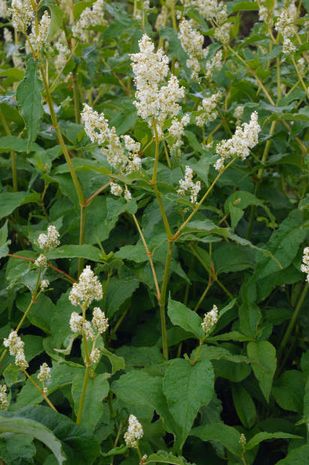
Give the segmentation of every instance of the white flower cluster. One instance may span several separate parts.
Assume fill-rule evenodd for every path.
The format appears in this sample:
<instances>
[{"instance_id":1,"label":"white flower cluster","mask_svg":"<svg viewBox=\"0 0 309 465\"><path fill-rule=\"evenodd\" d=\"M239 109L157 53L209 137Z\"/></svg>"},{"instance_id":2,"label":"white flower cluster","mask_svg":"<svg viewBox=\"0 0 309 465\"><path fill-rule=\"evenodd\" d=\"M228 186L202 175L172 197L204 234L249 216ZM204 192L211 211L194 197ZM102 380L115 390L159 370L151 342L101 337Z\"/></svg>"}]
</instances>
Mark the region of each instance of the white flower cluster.
<instances>
[{"instance_id":1,"label":"white flower cluster","mask_svg":"<svg viewBox=\"0 0 309 465\"><path fill-rule=\"evenodd\" d=\"M141 168L141 159L138 154L140 150L140 144L127 135L120 137L118 136L114 127L109 128L108 122L102 113L100 114L85 103L81 117L86 133L91 141L96 143L100 146L106 145L106 157L111 166L122 174L128 174Z\"/></svg>"},{"instance_id":2,"label":"white flower cluster","mask_svg":"<svg viewBox=\"0 0 309 465\"><path fill-rule=\"evenodd\" d=\"M192 70L192 78L194 79L198 78L199 73L201 69L200 60L205 57L206 49L203 49L204 37L194 26L193 21L189 21L183 18L179 26L179 31L178 36L180 40L182 47L190 58L186 62L188 68Z\"/></svg>"},{"instance_id":3,"label":"white flower cluster","mask_svg":"<svg viewBox=\"0 0 309 465\"><path fill-rule=\"evenodd\" d=\"M47 229L47 233L42 233L38 236L37 243L40 249L45 250L43 251L48 251L57 247L61 244L60 243L59 239L60 235L57 229L54 225L49 225Z\"/></svg>"},{"instance_id":4,"label":"white flower cluster","mask_svg":"<svg viewBox=\"0 0 309 465\"><path fill-rule=\"evenodd\" d=\"M106 318L105 314L99 307L95 307L93 310L92 325L99 334L102 334L106 332L109 326L108 318Z\"/></svg>"},{"instance_id":5,"label":"white flower cluster","mask_svg":"<svg viewBox=\"0 0 309 465\"><path fill-rule=\"evenodd\" d=\"M244 110L244 106L242 105L238 105L235 109L233 113L234 118L238 121L243 117Z\"/></svg>"},{"instance_id":6,"label":"white flower cluster","mask_svg":"<svg viewBox=\"0 0 309 465\"><path fill-rule=\"evenodd\" d=\"M47 257L44 255L42 254L41 253L35 261L34 264L37 268L39 268L43 269L47 267L47 262L48 264Z\"/></svg>"},{"instance_id":7,"label":"white flower cluster","mask_svg":"<svg viewBox=\"0 0 309 465\"><path fill-rule=\"evenodd\" d=\"M40 366L38 375L37 376L38 380L44 384L45 383L51 379L51 369L48 365L48 364L44 362L41 366Z\"/></svg>"},{"instance_id":8,"label":"white flower cluster","mask_svg":"<svg viewBox=\"0 0 309 465\"><path fill-rule=\"evenodd\" d=\"M180 109L178 101L184 97L184 88L179 86L178 78L172 74L165 85L166 79L169 72L168 62L168 58L161 49L155 52L153 42L145 33L139 42L139 53L131 54L132 67L134 75L134 80L136 87L136 99L134 103L137 109L138 114L152 126L154 120L161 126L167 118L175 116L179 113Z\"/></svg>"},{"instance_id":9,"label":"white flower cluster","mask_svg":"<svg viewBox=\"0 0 309 465\"><path fill-rule=\"evenodd\" d=\"M0 385L0 410L7 410L9 403L7 391L7 387L4 383L3 385Z\"/></svg>"},{"instance_id":10,"label":"white flower cluster","mask_svg":"<svg viewBox=\"0 0 309 465\"><path fill-rule=\"evenodd\" d=\"M137 7L134 13L134 15L135 19L140 20L142 19L145 14L150 8L150 0L138 0L140 1L135 3L137 3Z\"/></svg>"},{"instance_id":11,"label":"white flower cluster","mask_svg":"<svg viewBox=\"0 0 309 465\"><path fill-rule=\"evenodd\" d=\"M31 24L35 16L31 0L12 0L10 11L12 18L12 24L15 29L20 32L26 33L28 28Z\"/></svg>"},{"instance_id":12,"label":"white flower cluster","mask_svg":"<svg viewBox=\"0 0 309 465\"><path fill-rule=\"evenodd\" d=\"M261 130L261 128L258 122L258 115L256 111L251 114L250 123L245 123L241 126L237 126L235 133L230 139L221 141L216 148L216 152L220 157L215 164L215 168L218 170L222 169L226 160L234 156L237 156L243 160L247 158L250 154L250 150L258 143L258 136Z\"/></svg>"},{"instance_id":13,"label":"white flower cluster","mask_svg":"<svg viewBox=\"0 0 309 465\"><path fill-rule=\"evenodd\" d=\"M176 150L181 147L182 143L183 145L182 136L183 136L185 127L189 124L190 120L190 116L189 114L185 114L181 119L174 118L171 123L171 125L168 130L169 135L173 138L173 142L170 145L170 149L173 154Z\"/></svg>"},{"instance_id":14,"label":"white flower cluster","mask_svg":"<svg viewBox=\"0 0 309 465\"><path fill-rule=\"evenodd\" d=\"M128 422L128 428L125 434L124 435L124 439L127 446L127 447L132 448L136 448L138 444L138 441L142 438L144 434L143 429L141 424L135 416L131 414L129 417Z\"/></svg>"},{"instance_id":15,"label":"white flower cluster","mask_svg":"<svg viewBox=\"0 0 309 465\"><path fill-rule=\"evenodd\" d=\"M215 120L217 118L218 114L217 110L216 110L218 103L218 102L222 96L222 94L220 91L210 96L203 99L201 105L198 106L197 110L198 114L196 118L196 122L197 126L201 127L210 122Z\"/></svg>"},{"instance_id":16,"label":"white flower cluster","mask_svg":"<svg viewBox=\"0 0 309 465\"><path fill-rule=\"evenodd\" d=\"M7 0L0 0L0 17L5 19L9 17L9 11L8 7Z\"/></svg>"},{"instance_id":17,"label":"white flower cluster","mask_svg":"<svg viewBox=\"0 0 309 465\"><path fill-rule=\"evenodd\" d=\"M14 356L15 358L15 363L19 368L23 370L27 369L28 365L28 364L25 358L24 349L24 343L18 335L16 331L12 330L7 339L6 337L3 342L4 347L8 348L9 350L10 355Z\"/></svg>"},{"instance_id":18,"label":"white flower cluster","mask_svg":"<svg viewBox=\"0 0 309 465\"><path fill-rule=\"evenodd\" d=\"M47 10L45 10L41 19L37 26L33 20L32 25L32 30L28 37L29 45L30 50L28 50L28 41L27 44L27 51L34 51L37 55L40 50L45 44L47 40L48 35L51 21L51 18Z\"/></svg>"},{"instance_id":19,"label":"white flower cluster","mask_svg":"<svg viewBox=\"0 0 309 465\"><path fill-rule=\"evenodd\" d=\"M132 199L132 195L126 185L125 185L124 189L120 184L113 182L111 182L110 185L110 190L111 194L117 196L117 197L121 197L123 195L126 201L127 200L128 201Z\"/></svg>"},{"instance_id":20,"label":"white flower cluster","mask_svg":"<svg viewBox=\"0 0 309 465\"><path fill-rule=\"evenodd\" d=\"M49 282L47 279L42 279L44 280L41 280L40 284L40 288L42 292L46 290L48 288L50 283Z\"/></svg>"},{"instance_id":21,"label":"white flower cluster","mask_svg":"<svg viewBox=\"0 0 309 465\"><path fill-rule=\"evenodd\" d=\"M212 78L214 71L219 70L222 68L223 64L222 60L223 58L222 50L218 50L213 57L208 56L209 55L209 53L206 58L205 73L205 77L209 80Z\"/></svg>"},{"instance_id":22,"label":"white flower cluster","mask_svg":"<svg viewBox=\"0 0 309 465\"><path fill-rule=\"evenodd\" d=\"M276 21L275 28L278 33L283 37L283 48L282 50L284 54L288 55L296 51L296 47L291 39L297 34L297 27L296 22L298 17L298 13L297 8L294 1L290 1L287 7L283 8L278 17Z\"/></svg>"},{"instance_id":23,"label":"white flower cluster","mask_svg":"<svg viewBox=\"0 0 309 465\"><path fill-rule=\"evenodd\" d=\"M309 247L306 247L303 252L303 256L302 260L301 271L307 275L306 278L306 280L309 284Z\"/></svg>"},{"instance_id":24,"label":"white flower cluster","mask_svg":"<svg viewBox=\"0 0 309 465\"><path fill-rule=\"evenodd\" d=\"M168 19L169 13L169 11L166 5L164 5L166 4L162 5L160 12L157 16L155 24L155 28L158 32L161 28L165 27Z\"/></svg>"},{"instance_id":25,"label":"white flower cluster","mask_svg":"<svg viewBox=\"0 0 309 465\"><path fill-rule=\"evenodd\" d=\"M72 312L69 323L70 325L71 331L76 334L83 334L85 335L87 340L89 339L93 339L94 337L94 333L90 322L76 312Z\"/></svg>"},{"instance_id":26,"label":"white flower cluster","mask_svg":"<svg viewBox=\"0 0 309 465\"><path fill-rule=\"evenodd\" d=\"M67 63L68 59L70 55L70 50L66 42L64 34L62 34L54 44L54 48L57 53L56 57L55 55L54 63L57 71L60 72L63 70Z\"/></svg>"},{"instance_id":27,"label":"white flower cluster","mask_svg":"<svg viewBox=\"0 0 309 465\"><path fill-rule=\"evenodd\" d=\"M203 330L206 336L208 336L217 323L219 318L218 313L218 309L216 305L213 305L213 306L212 310L207 313L205 313L204 318L201 324Z\"/></svg>"},{"instance_id":28,"label":"white flower cluster","mask_svg":"<svg viewBox=\"0 0 309 465\"><path fill-rule=\"evenodd\" d=\"M195 204L197 201L197 196L201 189L201 185L200 181L194 182L193 183L193 178L194 174L192 169L188 166L186 166L185 169L185 174L184 178L180 179L179 183L179 187L177 191L178 195L185 195L188 191L190 194L190 199L191 203Z\"/></svg>"},{"instance_id":29,"label":"white flower cluster","mask_svg":"<svg viewBox=\"0 0 309 465\"><path fill-rule=\"evenodd\" d=\"M259 8L259 20L264 22L267 23L271 23L272 21L273 13L273 9L267 0L261 0L258 2Z\"/></svg>"},{"instance_id":30,"label":"white flower cluster","mask_svg":"<svg viewBox=\"0 0 309 465\"><path fill-rule=\"evenodd\" d=\"M216 0L181 0L185 7L192 7L196 9L206 20L211 22L214 27L214 37L220 42L224 44L228 43L230 39L230 34L231 24L227 22L228 19L227 8L224 2Z\"/></svg>"},{"instance_id":31,"label":"white flower cluster","mask_svg":"<svg viewBox=\"0 0 309 465\"><path fill-rule=\"evenodd\" d=\"M15 68L22 69L23 69L24 66L22 56L17 45L14 44L12 32L7 28L3 28L3 35L5 43L7 47L7 56L12 58L13 63Z\"/></svg>"},{"instance_id":32,"label":"white flower cluster","mask_svg":"<svg viewBox=\"0 0 309 465\"><path fill-rule=\"evenodd\" d=\"M83 10L78 20L74 25L72 29L73 36L83 42L87 42L90 38L94 38L91 33L90 29L96 26L102 26L106 24L104 17L104 9L103 11L104 4L104 0L98 0L90 7L88 7Z\"/></svg>"},{"instance_id":33,"label":"white flower cluster","mask_svg":"<svg viewBox=\"0 0 309 465\"><path fill-rule=\"evenodd\" d=\"M79 277L79 281L76 283L74 283L70 292L69 299L74 306L80 306L87 309L93 300L101 300L103 296L103 291L102 286L98 278L94 273L89 265L87 265L82 272Z\"/></svg>"}]
</instances>

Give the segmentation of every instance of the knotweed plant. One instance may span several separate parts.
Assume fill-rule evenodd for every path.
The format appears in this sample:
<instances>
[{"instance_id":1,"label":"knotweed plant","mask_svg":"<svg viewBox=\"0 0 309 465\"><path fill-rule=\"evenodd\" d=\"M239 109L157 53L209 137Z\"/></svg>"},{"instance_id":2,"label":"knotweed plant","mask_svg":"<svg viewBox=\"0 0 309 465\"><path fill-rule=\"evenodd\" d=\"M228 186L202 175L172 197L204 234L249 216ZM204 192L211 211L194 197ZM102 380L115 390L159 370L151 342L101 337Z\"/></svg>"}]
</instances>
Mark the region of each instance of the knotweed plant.
<instances>
[{"instance_id":1,"label":"knotweed plant","mask_svg":"<svg viewBox=\"0 0 309 465\"><path fill-rule=\"evenodd\" d=\"M308 30L309 1L229 0L86 0L0 0L1 79L0 118L0 465L140 465L164 463L174 465L289 465L309 463L308 443L309 328L308 165Z\"/></svg>"}]
</instances>

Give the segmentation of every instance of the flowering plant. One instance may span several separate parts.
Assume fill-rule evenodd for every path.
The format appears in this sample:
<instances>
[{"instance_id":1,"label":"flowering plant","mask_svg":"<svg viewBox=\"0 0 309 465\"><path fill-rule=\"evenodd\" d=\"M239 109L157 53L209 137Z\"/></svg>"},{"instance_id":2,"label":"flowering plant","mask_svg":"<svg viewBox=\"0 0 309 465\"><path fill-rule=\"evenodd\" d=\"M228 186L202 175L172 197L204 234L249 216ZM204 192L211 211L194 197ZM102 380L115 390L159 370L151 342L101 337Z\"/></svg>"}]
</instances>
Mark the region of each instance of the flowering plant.
<instances>
[{"instance_id":1,"label":"flowering plant","mask_svg":"<svg viewBox=\"0 0 309 465\"><path fill-rule=\"evenodd\" d=\"M308 303L309 271L308 223L308 0L121 0L0 0L1 36L0 159L0 295L0 465L115 465L152 464L244 465L308 463L309 385Z\"/></svg>"}]
</instances>

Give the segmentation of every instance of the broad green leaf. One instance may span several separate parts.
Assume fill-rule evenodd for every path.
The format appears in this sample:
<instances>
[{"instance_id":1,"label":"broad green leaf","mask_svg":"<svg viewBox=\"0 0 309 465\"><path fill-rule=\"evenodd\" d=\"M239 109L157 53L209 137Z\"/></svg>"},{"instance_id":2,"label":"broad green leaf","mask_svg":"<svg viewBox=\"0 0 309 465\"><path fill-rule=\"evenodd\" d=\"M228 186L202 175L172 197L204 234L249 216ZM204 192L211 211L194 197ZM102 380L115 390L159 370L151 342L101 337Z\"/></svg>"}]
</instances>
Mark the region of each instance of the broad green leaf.
<instances>
[{"instance_id":1,"label":"broad green leaf","mask_svg":"<svg viewBox=\"0 0 309 465\"><path fill-rule=\"evenodd\" d=\"M111 364L112 368L112 374L116 373L116 372L124 369L125 367L125 359L111 352L104 347L100 349L103 356L107 357L109 360Z\"/></svg>"},{"instance_id":2,"label":"broad green leaf","mask_svg":"<svg viewBox=\"0 0 309 465\"><path fill-rule=\"evenodd\" d=\"M243 355L239 354L234 354L228 350L223 347L219 347L207 345L203 345L201 348L200 355L201 358L207 360L221 360L221 359L230 361L236 363L250 363L247 357ZM196 351L200 349L196 349L193 353L193 358Z\"/></svg>"},{"instance_id":3,"label":"broad green leaf","mask_svg":"<svg viewBox=\"0 0 309 465\"><path fill-rule=\"evenodd\" d=\"M61 465L65 462L66 458L63 451L61 443L49 429L40 423L36 421L26 418L13 418L5 417L1 415L0 418L0 433L23 433L27 432L28 435L44 443L53 453L56 458L59 465Z\"/></svg>"},{"instance_id":4,"label":"broad green leaf","mask_svg":"<svg viewBox=\"0 0 309 465\"><path fill-rule=\"evenodd\" d=\"M40 128L40 125L43 114L42 95L42 83L39 78L38 62L34 61L33 58L28 58L26 73L24 78L19 85L16 92L16 99L22 115L24 119L27 130L28 138L28 151L29 151L31 143L35 141Z\"/></svg>"},{"instance_id":5,"label":"broad green leaf","mask_svg":"<svg viewBox=\"0 0 309 465\"><path fill-rule=\"evenodd\" d=\"M69 418L61 414L54 411L50 407L37 406L14 413L9 412L4 415L14 421L20 418L27 420L28 419L40 424L52 432L58 442L62 442L67 457L64 465L92 465L100 454L100 447L98 441L95 439L93 434L88 432L87 429L77 425Z\"/></svg>"},{"instance_id":6,"label":"broad green leaf","mask_svg":"<svg viewBox=\"0 0 309 465\"><path fill-rule=\"evenodd\" d=\"M31 193L25 192L19 191L21 192L4 192L0 193L0 220L8 216L17 208L25 204L32 203L40 203L40 197L38 193Z\"/></svg>"},{"instance_id":7,"label":"broad green leaf","mask_svg":"<svg viewBox=\"0 0 309 465\"><path fill-rule=\"evenodd\" d=\"M135 414L138 418L151 420L154 410L156 410L160 402L161 390L161 379L157 376L152 376L143 370L133 370L123 375L117 380L112 383L111 389L123 406L127 408L128 412Z\"/></svg>"},{"instance_id":8,"label":"broad green leaf","mask_svg":"<svg viewBox=\"0 0 309 465\"><path fill-rule=\"evenodd\" d=\"M119 309L122 304L128 299L129 299L139 286L139 281L134 277L132 276L124 278L111 278L110 282L109 282L105 296L105 302L107 314L110 319Z\"/></svg>"},{"instance_id":9,"label":"broad green leaf","mask_svg":"<svg viewBox=\"0 0 309 465\"><path fill-rule=\"evenodd\" d=\"M107 380L109 376L108 374L99 374L92 378L89 378L87 388L83 413L82 418L87 419L86 423L87 427L90 431L94 430L103 413L103 400L107 397L109 390L109 384ZM84 380L85 369L80 369L73 378L72 387L72 395L74 403L74 411L77 416Z\"/></svg>"},{"instance_id":10,"label":"broad green leaf","mask_svg":"<svg viewBox=\"0 0 309 465\"><path fill-rule=\"evenodd\" d=\"M186 331L192 334L199 339L203 337L204 333L201 326L202 320L197 314L197 313L191 310L181 303L171 299L169 299L168 306L168 315L170 319L173 324L180 327Z\"/></svg>"},{"instance_id":11,"label":"broad green leaf","mask_svg":"<svg viewBox=\"0 0 309 465\"><path fill-rule=\"evenodd\" d=\"M36 448L33 442L33 438L26 434L7 434L4 438L0 438L0 458L3 459L5 463L15 465L19 464L21 465L24 463L26 464L34 462L32 460L36 453Z\"/></svg>"},{"instance_id":12,"label":"broad green leaf","mask_svg":"<svg viewBox=\"0 0 309 465\"><path fill-rule=\"evenodd\" d=\"M220 444L230 452L236 456L240 456L242 452L240 441L240 434L234 427L228 426L223 423L212 423L214 424L204 425L197 427L192 430L191 435L197 437L203 441L208 441L217 442Z\"/></svg>"},{"instance_id":13,"label":"broad green leaf","mask_svg":"<svg viewBox=\"0 0 309 465\"><path fill-rule=\"evenodd\" d=\"M47 253L47 259L80 258L84 258L88 260L95 261L95 262L100 261L100 257L101 253L98 248L87 244L82 245L64 245L57 248Z\"/></svg>"},{"instance_id":14,"label":"broad green leaf","mask_svg":"<svg viewBox=\"0 0 309 465\"><path fill-rule=\"evenodd\" d=\"M0 137L0 153L5 152L10 152L12 151L20 153L25 153L29 151L33 151L44 150L38 144L34 143L33 143L29 145L27 140L16 136L10 135L6 136Z\"/></svg>"},{"instance_id":15,"label":"broad green leaf","mask_svg":"<svg viewBox=\"0 0 309 465\"><path fill-rule=\"evenodd\" d=\"M8 231L7 220L2 227L0 229L0 258L2 258L6 256L8 254L9 250L8 246L10 243L10 241L8 239Z\"/></svg>"},{"instance_id":16,"label":"broad green leaf","mask_svg":"<svg viewBox=\"0 0 309 465\"><path fill-rule=\"evenodd\" d=\"M264 441L274 439L302 439L302 437L300 436L295 435L283 432L277 432L271 433L266 432L262 432L258 433L246 443L246 450L248 450L252 449Z\"/></svg>"},{"instance_id":17,"label":"broad green leaf","mask_svg":"<svg viewBox=\"0 0 309 465\"><path fill-rule=\"evenodd\" d=\"M308 465L309 459L309 445L307 444L290 451L285 459L279 461L276 465Z\"/></svg>"},{"instance_id":18,"label":"broad green leaf","mask_svg":"<svg viewBox=\"0 0 309 465\"><path fill-rule=\"evenodd\" d=\"M268 401L272 387L273 378L276 370L277 363L276 354L276 350L270 342L266 341L259 341L255 342L249 342L247 346L247 353L252 366L253 371L266 400Z\"/></svg>"},{"instance_id":19,"label":"broad green leaf","mask_svg":"<svg viewBox=\"0 0 309 465\"><path fill-rule=\"evenodd\" d=\"M283 373L280 377L274 384L272 393L275 400L280 407L285 410L301 413L303 412L304 386L304 375L300 371L294 370L288 370Z\"/></svg>"},{"instance_id":20,"label":"broad green leaf","mask_svg":"<svg viewBox=\"0 0 309 465\"><path fill-rule=\"evenodd\" d=\"M253 427L256 421L256 408L253 400L251 396L245 388L240 384L232 384L232 393L234 406L238 416L243 425L247 430Z\"/></svg>"},{"instance_id":21,"label":"broad green leaf","mask_svg":"<svg viewBox=\"0 0 309 465\"><path fill-rule=\"evenodd\" d=\"M180 359L169 360L165 373L163 381L163 392L166 398L169 411L177 424L181 430L181 436L177 438L177 445L182 446L191 430L195 418L200 408L207 405L211 400L214 394L214 375L212 366L210 362L206 360L199 361L193 365L188 360Z\"/></svg>"},{"instance_id":22,"label":"broad green leaf","mask_svg":"<svg viewBox=\"0 0 309 465\"><path fill-rule=\"evenodd\" d=\"M189 465L187 461L182 457L178 457L172 454L165 451L158 451L158 452L147 457L146 461L142 463L145 463L143 464L154 463L163 463L171 465Z\"/></svg>"},{"instance_id":23,"label":"broad green leaf","mask_svg":"<svg viewBox=\"0 0 309 465\"><path fill-rule=\"evenodd\" d=\"M244 211L247 207L252 205L261 207L265 208L264 202L259 199L253 194L249 192L241 191L237 191L229 196L225 203L225 212L230 214L231 220L231 225L234 230L244 214Z\"/></svg>"}]
</instances>

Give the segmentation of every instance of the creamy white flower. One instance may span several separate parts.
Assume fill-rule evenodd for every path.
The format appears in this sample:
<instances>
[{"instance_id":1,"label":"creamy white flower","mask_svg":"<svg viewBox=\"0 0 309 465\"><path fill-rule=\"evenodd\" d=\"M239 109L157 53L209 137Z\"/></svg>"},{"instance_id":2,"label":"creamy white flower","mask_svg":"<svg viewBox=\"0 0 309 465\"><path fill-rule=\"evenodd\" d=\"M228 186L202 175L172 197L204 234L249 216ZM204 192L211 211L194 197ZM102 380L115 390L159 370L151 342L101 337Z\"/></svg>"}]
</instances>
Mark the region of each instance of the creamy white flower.
<instances>
[{"instance_id":1,"label":"creamy white flower","mask_svg":"<svg viewBox=\"0 0 309 465\"><path fill-rule=\"evenodd\" d=\"M158 32L161 28L165 27L168 19L169 13L169 11L166 5L162 5L161 10L156 19L155 26L155 28Z\"/></svg>"},{"instance_id":2,"label":"creamy white flower","mask_svg":"<svg viewBox=\"0 0 309 465\"><path fill-rule=\"evenodd\" d=\"M7 391L7 387L4 383L3 385L0 385L0 410L7 410L9 405L9 403Z\"/></svg>"},{"instance_id":3,"label":"creamy white flower","mask_svg":"<svg viewBox=\"0 0 309 465\"><path fill-rule=\"evenodd\" d=\"M214 72L214 71L219 70L222 68L223 64L222 59L223 57L222 50L220 50L212 57L208 56L209 54L207 55L205 69L205 77L210 80L211 79Z\"/></svg>"},{"instance_id":4,"label":"creamy white flower","mask_svg":"<svg viewBox=\"0 0 309 465\"><path fill-rule=\"evenodd\" d=\"M87 42L89 40L94 38L94 35L90 29L96 26L102 26L106 24L104 17L104 0L98 0L90 7L88 7L83 10L78 20L72 29L73 36L83 42Z\"/></svg>"},{"instance_id":5,"label":"creamy white flower","mask_svg":"<svg viewBox=\"0 0 309 465\"><path fill-rule=\"evenodd\" d=\"M6 44L12 44L13 42L13 37L12 33L8 28L4 28L3 33L4 40ZM1 14L0 16L1 18Z\"/></svg>"},{"instance_id":6,"label":"creamy white flower","mask_svg":"<svg viewBox=\"0 0 309 465\"><path fill-rule=\"evenodd\" d=\"M177 191L178 195L184 195L187 193L191 194L190 195L190 199L191 203L195 204L197 201L197 196L201 189L201 185L200 181L194 182L193 183L193 178L194 174L192 169L188 166L186 166L185 169L185 174L184 178L180 179L179 183L179 187Z\"/></svg>"},{"instance_id":7,"label":"creamy white flower","mask_svg":"<svg viewBox=\"0 0 309 465\"><path fill-rule=\"evenodd\" d=\"M123 191L122 187L117 183L111 182L110 184L110 188L111 194L120 197L122 195Z\"/></svg>"},{"instance_id":8,"label":"creamy white flower","mask_svg":"<svg viewBox=\"0 0 309 465\"><path fill-rule=\"evenodd\" d=\"M72 312L69 323L71 331L76 334L80 334L84 333L86 337L86 339L93 339L94 336L93 329L90 322L84 319L82 315L80 315L76 312Z\"/></svg>"},{"instance_id":9,"label":"creamy white flower","mask_svg":"<svg viewBox=\"0 0 309 465\"><path fill-rule=\"evenodd\" d=\"M47 279L43 279L40 284L40 288L42 292L43 291L46 290L49 286L49 281Z\"/></svg>"},{"instance_id":10,"label":"creamy white flower","mask_svg":"<svg viewBox=\"0 0 309 465\"><path fill-rule=\"evenodd\" d=\"M60 72L63 70L66 65L71 52L70 51L67 44L64 34L61 34L61 35L58 39L54 44L54 48L57 53L57 54L54 60L54 63L57 71Z\"/></svg>"},{"instance_id":11,"label":"creamy white flower","mask_svg":"<svg viewBox=\"0 0 309 465\"><path fill-rule=\"evenodd\" d=\"M12 25L16 30L21 32L26 33L27 29L31 24L35 17L34 12L32 6L31 0L12 0L10 12L12 16Z\"/></svg>"},{"instance_id":12,"label":"creamy white flower","mask_svg":"<svg viewBox=\"0 0 309 465\"><path fill-rule=\"evenodd\" d=\"M192 71L192 77L197 78L201 68L200 64L200 60L205 57L205 49L203 49L204 37L194 26L193 21L189 21L183 18L179 26L179 31L178 36L180 40L181 44L183 48L186 52L189 57L187 61L187 65Z\"/></svg>"},{"instance_id":13,"label":"creamy white flower","mask_svg":"<svg viewBox=\"0 0 309 465\"><path fill-rule=\"evenodd\" d=\"M132 195L130 191L127 187L128 186L125 186L124 195L124 197L126 201L130 201L132 199Z\"/></svg>"},{"instance_id":14,"label":"creamy white flower","mask_svg":"<svg viewBox=\"0 0 309 465\"><path fill-rule=\"evenodd\" d=\"M39 268L46 268L48 263L46 255L40 254L38 258L35 260L34 265Z\"/></svg>"},{"instance_id":15,"label":"creamy white flower","mask_svg":"<svg viewBox=\"0 0 309 465\"><path fill-rule=\"evenodd\" d=\"M43 250L47 251L55 248L59 246L61 244L60 243L59 239L60 235L57 229L54 225L49 225L47 229L47 233L42 233L38 236L37 243L39 247Z\"/></svg>"},{"instance_id":16,"label":"creamy white flower","mask_svg":"<svg viewBox=\"0 0 309 465\"><path fill-rule=\"evenodd\" d=\"M51 376L51 368L44 362L40 367L37 377L40 382L45 383L50 380Z\"/></svg>"},{"instance_id":17,"label":"creamy white flower","mask_svg":"<svg viewBox=\"0 0 309 465\"><path fill-rule=\"evenodd\" d=\"M134 103L137 109L138 114L152 126L154 119L161 125L169 117L176 116L180 110L178 102L184 95L184 89L180 87L177 77L172 74L166 85L166 79L169 73L168 58L161 49L154 51L154 44L145 33L139 43L139 53L130 55L131 59L135 85L137 90L135 95L136 99Z\"/></svg>"},{"instance_id":18,"label":"creamy white flower","mask_svg":"<svg viewBox=\"0 0 309 465\"><path fill-rule=\"evenodd\" d=\"M204 318L201 324L203 330L206 336L208 336L211 332L216 324L217 324L219 316L218 315L218 309L216 305L213 305L213 306L212 310L207 313L205 313Z\"/></svg>"},{"instance_id":19,"label":"creamy white flower","mask_svg":"<svg viewBox=\"0 0 309 465\"><path fill-rule=\"evenodd\" d=\"M97 348L93 348L89 356L91 366L97 364L100 358L101 354L100 350Z\"/></svg>"},{"instance_id":20,"label":"creamy white flower","mask_svg":"<svg viewBox=\"0 0 309 465\"><path fill-rule=\"evenodd\" d=\"M8 348L9 350L10 355L14 356L15 358L15 363L18 367L22 369L26 369L28 366L28 364L25 358L24 349L24 343L18 335L16 331L12 330L7 339L6 337L3 342L4 347Z\"/></svg>"},{"instance_id":21,"label":"creamy white flower","mask_svg":"<svg viewBox=\"0 0 309 465\"><path fill-rule=\"evenodd\" d=\"M10 14L9 12L8 3L7 5L7 0L0 0L0 17L6 19L4 18L8 18Z\"/></svg>"},{"instance_id":22,"label":"creamy white flower","mask_svg":"<svg viewBox=\"0 0 309 465\"><path fill-rule=\"evenodd\" d=\"M144 434L143 429L141 424L135 416L131 414L129 417L128 424L128 428L125 434L124 435L124 439L127 446L127 447L132 448L136 448L138 444L138 441L142 438Z\"/></svg>"},{"instance_id":23,"label":"creamy white flower","mask_svg":"<svg viewBox=\"0 0 309 465\"><path fill-rule=\"evenodd\" d=\"M221 25L215 28L214 33L214 37L220 42L225 45L228 44L230 39L231 23L226 22Z\"/></svg>"},{"instance_id":24,"label":"creamy white flower","mask_svg":"<svg viewBox=\"0 0 309 465\"><path fill-rule=\"evenodd\" d=\"M101 300L103 296L103 291L102 286L98 278L91 269L91 268L88 264L84 269L79 278L78 283L74 283L70 292L69 298L71 302L74 306L79 306L83 307L88 308L93 300Z\"/></svg>"},{"instance_id":25,"label":"creamy white flower","mask_svg":"<svg viewBox=\"0 0 309 465\"><path fill-rule=\"evenodd\" d=\"M51 21L51 18L47 10L45 10L41 19L38 25L35 24L35 22L32 22L32 30L28 37L30 43L33 50L38 53L45 44L47 40L48 35Z\"/></svg>"},{"instance_id":26,"label":"creamy white flower","mask_svg":"<svg viewBox=\"0 0 309 465\"><path fill-rule=\"evenodd\" d=\"M128 174L139 169L141 165L141 160L138 155L140 148L140 144L136 142L128 135L124 136L120 139L114 127L109 128L108 122L102 113L100 114L96 111L86 104L84 104L84 108L81 117L85 130L91 141L96 143L101 146L105 146L104 152L110 165L122 174Z\"/></svg>"},{"instance_id":27,"label":"creamy white flower","mask_svg":"<svg viewBox=\"0 0 309 465\"><path fill-rule=\"evenodd\" d=\"M235 109L233 115L235 119L240 120L242 118L244 111L244 106L242 105L238 105Z\"/></svg>"},{"instance_id":28,"label":"creamy white flower","mask_svg":"<svg viewBox=\"0 0 309 465\"><path fill-rule=\"evenodd\" d=\"M258 142L258 136L261 130L260 126L258 123L258 115L255 111L251 114L250 123L245 123L241 126L237 126L235 133L230 139L221 141L216 148L216 152L220 157L218 161L216 162L215 167L217 170L221 169L224 165L224 161L234 156L241 158L242 160L246 159L249 155L251 150Z\"/></svg>"},{"instance_id":29,"label":"creamy white flower","mask_svg":"<svg viewBox=\"0 0 309 465\"><path fill-rule=\"evenodd\" d=\"M177 149L183 145L182 137L184 133L185 127L189 124L190 120L190 116L189 114L185 114L181 119L174 118L171 123L171 125L168 130L169 135L174 139L170 145L170 148L172 153L176 151Z\"/></svg>"},{"instance_id":30,"label":"creamy white flower","mask_svg":"<svg viewBox=\"0 0 309 465\"><path fill-rule=\"evenodd\" d=\"M306 280L309 284L309 247L306 247L303 252L303 256L302 260L301 271L306 274Z\"/></svg>"},{"instance_id":31,"label":"creamy white flower","mask_svg":"<svg viewBox=\"0 0 309 465\"><path fill-rule=\"evenodd\" d=\"M108 318L106 318L105 314L99 307L95 307L93 310L92 325L97 332L101 334L105 333L107 330L109 326Z\"/></svg>"},{"instance_id":32,"label":"creamy white flower","mask_svg":"<svg viewBox=\"0 0 309 465\"><path fill-rule=\"evenodd\" d=\"M198 106L197 110L199 113L197 117L196 118L196 122L197 126L201 127L208 123L209 122L213 121L217 118L218 114L217 107L219 101L222 96L222 92L217 92L209 97L205 97L202 101L201 105Z\"/></svg>"}]
</instances>

